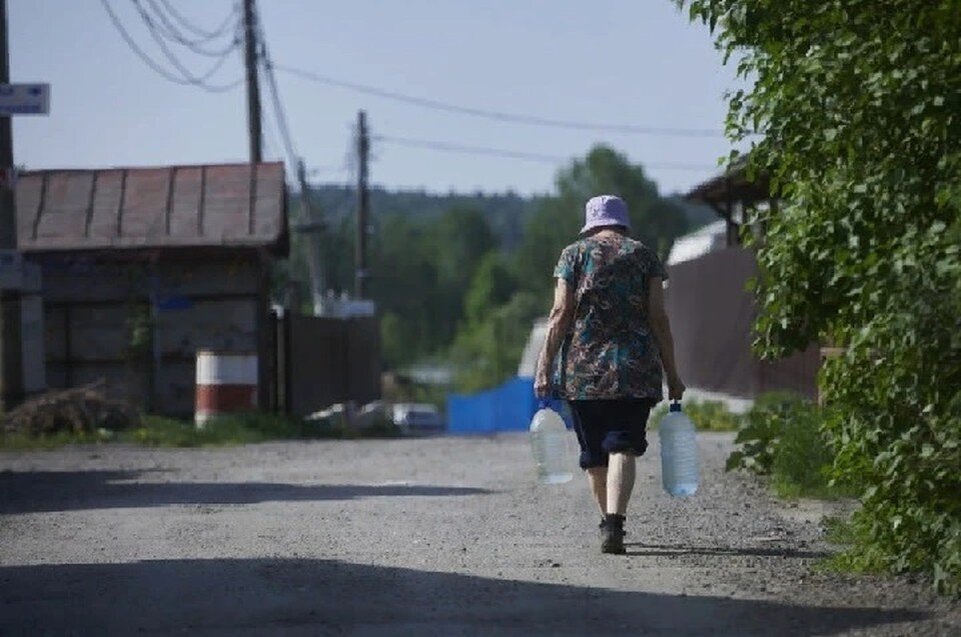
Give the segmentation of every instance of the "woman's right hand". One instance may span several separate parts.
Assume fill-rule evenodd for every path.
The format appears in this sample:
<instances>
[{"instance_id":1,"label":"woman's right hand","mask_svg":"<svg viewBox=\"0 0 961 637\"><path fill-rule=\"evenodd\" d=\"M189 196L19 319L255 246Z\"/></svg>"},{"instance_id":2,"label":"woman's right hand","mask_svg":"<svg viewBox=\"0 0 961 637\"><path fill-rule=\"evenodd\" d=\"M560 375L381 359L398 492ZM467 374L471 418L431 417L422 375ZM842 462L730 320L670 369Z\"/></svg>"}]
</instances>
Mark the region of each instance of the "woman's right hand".
<instances>
[{"instance_id":1,"label":"woman's right hand","mask_svg":"<svg viewBox=\"0 0 961 637\"><path fill-rule=\"evenodd\" d=\"M681 400L686 389L686 387L678 375L676 373L667 375L668 395L670 401L679 401Z\"/></svg>"}]
</instances>

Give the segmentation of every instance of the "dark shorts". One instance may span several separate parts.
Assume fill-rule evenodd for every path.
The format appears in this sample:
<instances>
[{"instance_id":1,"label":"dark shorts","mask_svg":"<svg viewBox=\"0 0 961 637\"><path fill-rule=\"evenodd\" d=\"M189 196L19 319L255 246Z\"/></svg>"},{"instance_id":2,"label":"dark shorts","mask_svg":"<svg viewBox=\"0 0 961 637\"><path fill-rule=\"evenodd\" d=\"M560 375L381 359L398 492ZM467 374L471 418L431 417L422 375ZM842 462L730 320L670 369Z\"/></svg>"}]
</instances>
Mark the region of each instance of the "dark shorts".
<instances>
[{"instance_id":1,"label":"dark shorts","mask_svg":"<svg viewBox=\"0 0 961 637\"><path fill-rule=\"evenodd\" d=\"M582 469L607 466L610 453L629 452L639 456L644 454L647 448L646 433L647 421L651 410L658 400L649 398L594 400L577 400L569 401L574 418L574 426L581 450L579 464Z\"/></svg>"}]
</instances>

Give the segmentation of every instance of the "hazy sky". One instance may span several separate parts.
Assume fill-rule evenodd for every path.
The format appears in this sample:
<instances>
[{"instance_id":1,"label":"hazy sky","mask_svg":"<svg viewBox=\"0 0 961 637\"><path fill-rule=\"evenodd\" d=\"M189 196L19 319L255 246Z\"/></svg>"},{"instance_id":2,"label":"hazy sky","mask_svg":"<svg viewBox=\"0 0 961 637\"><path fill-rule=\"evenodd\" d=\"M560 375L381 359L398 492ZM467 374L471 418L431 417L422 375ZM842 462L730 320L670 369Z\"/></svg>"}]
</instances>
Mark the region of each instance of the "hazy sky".
<instances>
[{"instance_id":1,"label":"hazy sky","mask_svg":"<svg viewBox=\"0 0 961 637\"><path fill-rule=\"evenodd\" d=\"M651 127L720 130L726 109L721 94L733 85L733 68L723 67L705 26L691 23L666 0L258 0L271 58L276 63L388 91L479 109L551 119ZM150 70L123 41L99 0L8 0L11 78L15 82L45 81L52 84L51 113L48 117L17 117L14 125L15 161L31 168L92 167L204 163L247 160L246 94L243 86L218 94L172 83ZM514 124L428 109L276 72L295 144L318 183L350 179L345 159L357 110L366 109L372 134L546 155L560 161L539 161L436 151L374 140L371 181L393 188L502 192L509 188L523 194L549 192L562 159L582 155L596 142L606 142L648 168L663 192L682 191L716 172L714 164L729 148L722 136L683 137L583 131ZM235 0L167 0L199 26L214 29L230 13ZM131 0L107 0L134 40L155 59L169 68ZM282 150L265 89L266 157L281 158ZM233 53L211 82L226 83L242 77L242 55ZM174 47L183 63L200 75L211 60ZM685 164L695 168L671 169L663 164Z\"/></svg>"}]
</instances>

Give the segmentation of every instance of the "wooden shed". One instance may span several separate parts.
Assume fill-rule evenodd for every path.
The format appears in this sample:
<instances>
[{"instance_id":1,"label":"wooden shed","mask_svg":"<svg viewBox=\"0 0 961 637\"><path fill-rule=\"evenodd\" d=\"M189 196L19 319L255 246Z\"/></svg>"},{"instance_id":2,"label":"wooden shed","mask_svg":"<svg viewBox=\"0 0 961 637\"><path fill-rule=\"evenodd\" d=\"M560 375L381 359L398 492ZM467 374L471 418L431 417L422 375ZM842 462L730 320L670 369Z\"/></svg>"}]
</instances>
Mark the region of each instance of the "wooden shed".
<instances>
[{"instance_id":1,"label":"wooden shed","mask_svg":"<svg viewBox=\"0 0 961 637\"><path fill-rule=\"evenodd\" d=\"M42 270L47 383L52 388L71 387L102 380L111 395L131 399L153 413L187 417L194 408L195 353L201 349L258 353L258 394L261 408L273 409L275 368L274 328L269 310L271 262L289 252L284 173L282 163L232 164L89 170L46 170L21 173L16 186L19 249Z\"/></svg>"}]
</instances>

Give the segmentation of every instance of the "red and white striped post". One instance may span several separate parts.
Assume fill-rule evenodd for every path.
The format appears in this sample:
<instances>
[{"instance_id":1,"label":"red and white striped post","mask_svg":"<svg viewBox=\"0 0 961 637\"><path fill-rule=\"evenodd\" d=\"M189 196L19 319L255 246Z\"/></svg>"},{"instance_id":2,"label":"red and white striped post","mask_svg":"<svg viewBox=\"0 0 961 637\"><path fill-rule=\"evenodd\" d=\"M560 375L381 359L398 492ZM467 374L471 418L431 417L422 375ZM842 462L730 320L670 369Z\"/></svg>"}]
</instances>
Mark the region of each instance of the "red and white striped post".
<instances>
[{"instance_id":1,"label":"red and white striped post","mask_svg":"<svg viewBox=\"0 0 961 637\"><path fill-rule=\"evenodd\" d=\"M195 423L198 428L202 428L212 418L221 415L255 410L257 406L258 367L256 353L246 352L228 352L209 350L198 350L196 361L196 382Z\"/></svg>"}]
</instances>

